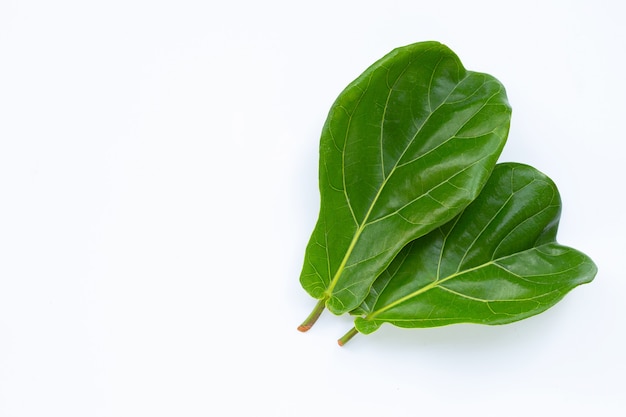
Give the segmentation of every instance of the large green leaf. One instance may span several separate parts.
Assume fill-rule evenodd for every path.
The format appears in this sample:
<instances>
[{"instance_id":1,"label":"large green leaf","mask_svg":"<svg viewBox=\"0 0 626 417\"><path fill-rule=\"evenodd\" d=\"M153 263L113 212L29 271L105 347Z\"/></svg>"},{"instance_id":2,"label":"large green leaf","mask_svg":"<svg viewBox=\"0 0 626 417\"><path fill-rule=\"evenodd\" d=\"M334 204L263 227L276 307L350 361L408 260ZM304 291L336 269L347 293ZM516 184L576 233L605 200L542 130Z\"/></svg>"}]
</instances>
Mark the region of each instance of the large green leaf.
<instances>
[{"instance_id":1,"label":"large green leaf","mask_svg":"<svg viewBox=\"0 0 626 417\"><path fill-rule=\"evenodd\" d=\"M321 204L319 217L307 247L300 281L305 290L336 314L350 311L362 302L376 278L406 244L452 219L476 197L491 173L505 143L509 127L511 111L503 85L489 75L465 70L457 56L447 47L436 42L423 42L395 49L369 68L343 91L332 106L321 135L319 173Z\"/></svg>"},{"instance_id":2,"label":"large green leaf","mask_svg":"<svg viewBox=\"0 0 626 417\"><path fill-rule=\"evenodd\" d=\"M533 168L523 164L507 163L497 165L480 195L454 220L406 246L374 284L368 297L353 313L364 315L355 320L355 329L362 333L372 333L384 322L403 327L431 327L463 322L487 324L504 324L523 319L542 312L552 306L574 287L592 281L597 270L592 260L577 250L555 243L561 205L556 185L546 176ZM353 329L341 342L346 342L354 333Z\"/></svg>"}]
</instances>

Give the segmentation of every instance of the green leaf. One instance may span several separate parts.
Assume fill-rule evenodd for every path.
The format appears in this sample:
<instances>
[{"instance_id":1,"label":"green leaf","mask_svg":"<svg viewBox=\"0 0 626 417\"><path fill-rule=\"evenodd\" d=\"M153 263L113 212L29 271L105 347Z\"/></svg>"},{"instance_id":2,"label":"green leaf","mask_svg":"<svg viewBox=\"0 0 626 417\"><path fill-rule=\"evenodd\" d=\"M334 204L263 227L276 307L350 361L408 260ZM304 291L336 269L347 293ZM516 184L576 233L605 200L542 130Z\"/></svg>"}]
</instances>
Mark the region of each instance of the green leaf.
<instances>
[{"instance_id":1,"label":"green leaf","mask_svg":"<svg viewBox=\"0 0 626 417\"><path fill-rule=\"evenodd\" d=\"M385 323L412 328L432 327L464 322L494 325L514 322L545 311L576 286L592 281L598 269L591 259L577 250L556 243L556 235L561 207L559 193L554 183L546 176L530 166L514 163L498 164L480 195L454 220L406 246L388 268L374 284L368 297L353 313L364 315L355 319L355 329L362 333L371 333ZM345 343L355 332L351 331L339 344Z\"/></svg>"},{"instance_id":2,"label":"green leaf","mask_svg":"<svg viewBox=\"0 0 626 417\"><path fill-rule=\"evenodd\" d=\"M303 288L313 297L321 300L311 317L299 328L306 331L326 305L334 314L349 312L363 301L376 277L382 273L404 245L449 221L468 205L478 194L489 177L505 143L509 127L511 110L503 87L493 76L466 70L456 55L445 46L436 42L423 42L395 49L370 67L344 90L333 104L323 129L320 144L319 179L321 202L319 217L306 250L304 264L300 279Z\"/></svg>"}]
</instances>

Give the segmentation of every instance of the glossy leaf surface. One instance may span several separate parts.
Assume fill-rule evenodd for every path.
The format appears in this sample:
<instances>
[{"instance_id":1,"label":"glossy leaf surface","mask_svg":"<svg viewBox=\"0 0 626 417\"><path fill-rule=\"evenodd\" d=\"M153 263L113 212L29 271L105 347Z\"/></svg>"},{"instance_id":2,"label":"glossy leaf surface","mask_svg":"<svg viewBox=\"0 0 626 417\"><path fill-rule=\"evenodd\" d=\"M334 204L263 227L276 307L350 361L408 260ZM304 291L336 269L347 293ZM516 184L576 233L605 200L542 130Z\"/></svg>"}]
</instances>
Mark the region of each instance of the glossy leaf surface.
<instances>
[{"instance_id":1,"label":"glossy leaf surface","mask_svg":"<svg viewBox=\"0 0 626 417\"><path fill-rule=\"evenodd\" d=\"M384 322L403 327L432 327L464 322L487 324L506 324L537 314L552 306L574 287L591 281L596 273L596 266L587 256L577 250L555 243L561 205L560 198L556 187L550 179L535 169L526 165L507 163L497 165L490 179L477 199L452 221L408 245L373 285L370 295L354 313L365 315L355 319L355 328L362 333L372 333Z\"/></svg>"},{"instance_id":2,"label":"glossy leaf surface","mask_svg":"<svg viewBox=\"0 0 626 417\"><path fill-rule=\"evenodd\" d=\"M511 112L503 86L490 75L465 70L457 56L445 46L435 42L424 42L396 49L370 67L343 91L333 105L323 128L320 144L319 176L321 203L319 217L306 250L304 264L300 279L303 288L311 295L326 302L326 306L336 314L348 312L362 303L375 279L406 244L451 220L475 198L489 177L505 143L508 132Z\"/></svg>"}]
</instances>

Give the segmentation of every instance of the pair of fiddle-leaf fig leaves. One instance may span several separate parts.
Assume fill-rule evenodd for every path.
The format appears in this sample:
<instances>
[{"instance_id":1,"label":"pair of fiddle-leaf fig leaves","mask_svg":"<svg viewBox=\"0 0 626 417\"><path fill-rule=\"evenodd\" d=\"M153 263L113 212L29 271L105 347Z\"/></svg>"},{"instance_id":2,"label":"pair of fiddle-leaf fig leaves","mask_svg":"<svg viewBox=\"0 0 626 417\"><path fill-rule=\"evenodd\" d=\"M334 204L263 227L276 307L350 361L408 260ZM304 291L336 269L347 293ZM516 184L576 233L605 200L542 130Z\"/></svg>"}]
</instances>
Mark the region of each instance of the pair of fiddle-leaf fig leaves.
<instances>
[{"instance_id":1,"label":"pair of fiddle-leaf fig leaves","mask_svg":"<svg viewBox=\"0 0 626 417\"><path fill-rule=\"evenodd\" d=\"M555 242L562 204L554 182L533 167L518 163L496 163L508 137L511 111L503 85L491 75L466 70L452 50L437 42L421 42L395 49L366 70L342 92L333 105L322 131L320 145L319 182L321 202L319 217L307 247L300 281L304 289L320 302L298 329L307 332L325 308L337 315L348 313L355 315L354 327L338 340L341 346L358 333L371 334L384 323L410 328L431 327L459 323L504 324L527 318L551 307L575 286L592 281L598 269L587 255Z\"/></svg>"}]
</instances>

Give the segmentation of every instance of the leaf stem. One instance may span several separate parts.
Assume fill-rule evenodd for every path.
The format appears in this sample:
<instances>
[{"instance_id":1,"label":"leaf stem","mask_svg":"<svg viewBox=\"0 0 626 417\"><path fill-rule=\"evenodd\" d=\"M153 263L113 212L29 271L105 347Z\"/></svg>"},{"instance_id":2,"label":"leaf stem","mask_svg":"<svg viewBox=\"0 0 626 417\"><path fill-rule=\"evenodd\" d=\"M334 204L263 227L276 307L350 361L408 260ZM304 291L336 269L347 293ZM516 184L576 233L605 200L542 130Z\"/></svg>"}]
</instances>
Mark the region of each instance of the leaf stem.
<instances>
[{"instance_id":1,"label":"leaf stem","mask_svg":"<svg viewBox=\"0 0 626 417\"><path fill-rule=\"evenodd\" d=\"M297 329L301 332L305 332L309 330L315 323L324 310L325 306L326 298L325 298L318 301L318 302L311 313Z\"/></svg>"},{"instance_id":2,"label":"leaf stem","mask_svg":"<svg viewBox=\"0 0 626 417\"><path fill-rule=\"evenodd\" d=\"M339 345L339 346L343 346L356 335L359 333L354 326L352 329L351 329L343 336L337 341Z\"/></svg>"}]
</instances>

